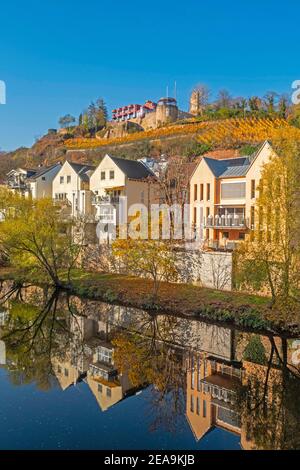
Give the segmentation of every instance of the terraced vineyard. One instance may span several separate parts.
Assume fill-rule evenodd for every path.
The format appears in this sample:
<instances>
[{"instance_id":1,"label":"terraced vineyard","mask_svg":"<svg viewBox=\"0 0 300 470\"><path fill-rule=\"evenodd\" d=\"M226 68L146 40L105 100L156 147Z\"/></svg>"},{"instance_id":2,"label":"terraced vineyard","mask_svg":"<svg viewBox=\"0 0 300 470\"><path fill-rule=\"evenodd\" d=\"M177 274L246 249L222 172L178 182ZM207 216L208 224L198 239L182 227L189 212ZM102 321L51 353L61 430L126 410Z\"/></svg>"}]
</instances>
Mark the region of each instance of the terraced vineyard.
<instances>
[{"instance_id":1,"label":"terraced vineyard","mask_svg":"<svg viewBox=\"0 0 300 470\"><path fill-rule=\"evenodd\" d=\"M130 134L121 138L104 139L90 138L79 138L69 139L65 141L65 146L69 149L87 149L100 147L110 145L115 145L141 141L146 140L164 139L189 135L193 136L199 143L208 144L214 147L223 147L223 148L241 145L246 143L255 144L267 139L275 138L279 131L285 133L290 137L300 141L300 130L289 125L286 120L278 118L258 118L253 117L244 119L238 118L214 121L198 122L176 125Z\"/></svg>"}]
</instances>

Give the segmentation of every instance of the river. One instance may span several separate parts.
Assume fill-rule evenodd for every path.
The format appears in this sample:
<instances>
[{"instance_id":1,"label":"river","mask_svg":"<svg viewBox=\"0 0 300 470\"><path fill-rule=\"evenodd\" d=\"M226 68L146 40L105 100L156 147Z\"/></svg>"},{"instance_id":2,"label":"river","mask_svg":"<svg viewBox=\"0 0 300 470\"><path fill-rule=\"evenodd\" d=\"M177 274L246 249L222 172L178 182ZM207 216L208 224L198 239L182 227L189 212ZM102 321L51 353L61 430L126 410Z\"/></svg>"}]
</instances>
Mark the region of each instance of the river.
<instances>
[{"instance_id":1,"label":"river","mask_svg":"<svg viewBox=\"0 0 300 470\"><path fill-rule=\"evenodd\" d=\"M293 339L262 335L172 315L154 314L141 310L89 300L32 286L17 288L10 283L3 283L1 291L0 324L0 395L1 449L152 449L171 450L232 449L300 449L300 370L297 351L298 343Z\"/></svg>"}]
</instances>

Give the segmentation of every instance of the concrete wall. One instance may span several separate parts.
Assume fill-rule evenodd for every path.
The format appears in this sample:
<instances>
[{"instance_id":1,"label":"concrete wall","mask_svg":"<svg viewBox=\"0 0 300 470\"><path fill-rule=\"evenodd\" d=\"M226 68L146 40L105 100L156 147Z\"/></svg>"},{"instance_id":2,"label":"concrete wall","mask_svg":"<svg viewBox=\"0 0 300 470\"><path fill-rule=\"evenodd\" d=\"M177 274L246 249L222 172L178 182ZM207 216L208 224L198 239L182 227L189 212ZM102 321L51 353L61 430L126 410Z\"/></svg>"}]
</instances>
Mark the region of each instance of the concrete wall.
<instances>
[{"instance_id":1,"label":"concrete wall","mask_svg":"<svg viewBox=\"0 0 300 470\"><path fill-rule=\"evenodd\" d=\"M183 251L177 251L177 263L179 275L178 282L183 283L193 283L200 286L230 291L232 288L232 272L233 268L232 257L232 253L226 252L213 252L189 251L185 250ZM121 273L125 274L126 272L120 261L112 256L111 247L106 245L90 245L85 247L79 262L80 266L87 270L93 271Z\"/></svg>"}]
</instances>

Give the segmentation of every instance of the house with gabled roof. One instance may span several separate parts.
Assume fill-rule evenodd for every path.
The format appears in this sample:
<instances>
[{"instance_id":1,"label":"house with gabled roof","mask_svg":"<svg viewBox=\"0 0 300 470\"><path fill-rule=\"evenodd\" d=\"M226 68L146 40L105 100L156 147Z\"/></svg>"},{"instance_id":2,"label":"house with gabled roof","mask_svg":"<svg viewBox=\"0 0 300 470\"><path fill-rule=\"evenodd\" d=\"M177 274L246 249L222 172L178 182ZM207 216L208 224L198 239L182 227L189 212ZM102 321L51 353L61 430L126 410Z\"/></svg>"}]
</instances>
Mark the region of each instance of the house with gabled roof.
<instances>
[{"instance_id":1,"label":"house with gabled roof","mask_svg":"<svg viewBox=\"0 0 300 470\"><path fill-rule=\"evenodd\" d=\"M81 215L91 215L92 213L90 182L90 177L96 167L86 164L82 164L66 161L62 166L53 181L52 194L53 199L69 207L70 215L74 217Z\"/></svg>"},{"instance_id":2,"label":"house with gabled roof","mask_svg":"<svg viewBox=\"0 0 300 470\"><path fill-rule=\"evenodd\" d=\"M105 241L109 242L114 237L114 233L120 221L119 218L121 207L126 211L133 205L138 203L143 204L149 209L151 204L159 201L159 185L156 177L149 167L141 161L130 160L106 155L90 177L90 188L94 196L93 201L96 211L96 220L100 221L103 226L99 233L100 242Z\"/></svg>"},{"instance_id":3,"label":"house with gabled roof","mask_svg":"<svg viewBox=\"0 0 300 470\"><path fill-rule=\"evenodd\" d=\"M60 162L50 166L41 166L35 169L18 168L10 171L6 177L6 187L11 190L26 196L29 196L35 199L46 198L52 198L52 184L55 177L62 165Z\"/></svg>"},{"instance_id":4,"label":"house with gabled roof","mask_svg":"<svg viewBox=\"0 0 300 470\"><path fill-rule=\"evenodd\" d=\"M247 233L254 228L255 218L255 204L258 193L258 187L263 166L269 161L274 152L269 142L265 141L254 155L222 159L203 156L192 175L190 182L190 221L195 237L202 242L204 246L216 249L220 248L234 249L238 242L245 239Z\"/></svg>"},{"instance_id":5,"label":"house with gabled roof","mask_svg":"<svg viewBox=\"0 0 300 470\"><path fill-rule=\"evenodd\" d=\"M60 170L62 166L60 162L55 164L48 167L39 167L33 175L27 178L28 189L33 199L52 198L52 188L53 180Z\"/></svg>"}]
</instances>

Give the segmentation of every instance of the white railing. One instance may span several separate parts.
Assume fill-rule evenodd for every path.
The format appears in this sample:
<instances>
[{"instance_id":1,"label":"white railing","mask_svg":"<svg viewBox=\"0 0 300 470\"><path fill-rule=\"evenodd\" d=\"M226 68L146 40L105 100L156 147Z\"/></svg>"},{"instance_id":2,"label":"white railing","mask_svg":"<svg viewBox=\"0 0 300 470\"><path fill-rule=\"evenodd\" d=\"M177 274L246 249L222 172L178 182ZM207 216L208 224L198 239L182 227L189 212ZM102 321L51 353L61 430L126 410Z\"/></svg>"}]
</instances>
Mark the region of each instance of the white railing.
<instances>
[{"instance_id":1,"label":"white railing","mask_svg":"<svg viewBox=\"0 0 300 470\"><path fill-rule=\"evenodd\" d=\"M93 196L92 200L92 204L96 205L101 204L115 204L119 203L119 199L120 200L119 196L112 196L109 195L105 196Z\"/></svg>"},{"instance_id":2,"label":"white railing","mask_svg":"<svg viewBox=\"0 0 300 470\"><path fill-rule=\"evenodd\" d=\"M204 226L210 228L247 228L248 226L248 221L244 216L240 216L234 215L233 216L227 215L228 216L223 215L221 216L217 215L215 216L209 216L205 219L204 220Z\"/></svg>"}]
</instances>

